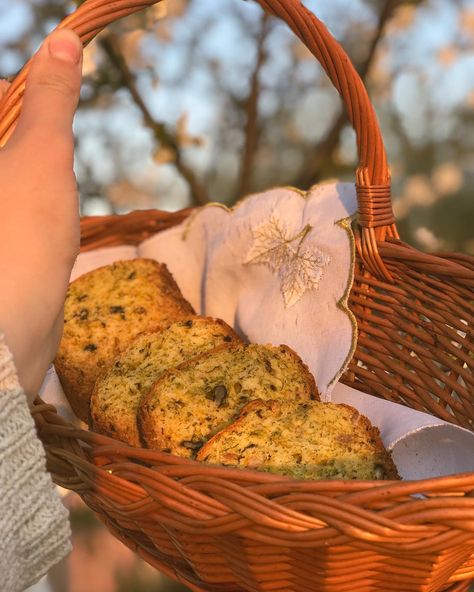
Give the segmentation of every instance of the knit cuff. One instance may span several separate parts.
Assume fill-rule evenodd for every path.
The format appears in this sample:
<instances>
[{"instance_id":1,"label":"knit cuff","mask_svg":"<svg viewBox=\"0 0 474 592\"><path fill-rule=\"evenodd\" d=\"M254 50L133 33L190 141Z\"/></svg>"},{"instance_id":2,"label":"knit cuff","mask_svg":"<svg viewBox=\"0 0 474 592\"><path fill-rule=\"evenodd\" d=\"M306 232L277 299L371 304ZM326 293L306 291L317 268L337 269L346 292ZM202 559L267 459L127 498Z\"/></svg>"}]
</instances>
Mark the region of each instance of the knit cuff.
<instances>
[{"instance_id":1,"label":"knit cuff","mask_svg":"<svg viewBox=\"0 0 474 592\"><path fill-rule=\"evenodd\" d=\"M16 369L11 352L5 342L4 336L0 331L0 392L13 389L21 389Z\"/></svg>"},{"instance_id":2,"label":"knit cuff","mask_svg":"<svg viewBox=\"0 0 474 592\"><path fill-rule=\"evenodd\" d=\"M11 354L0 333L0 569L3 592L18 592L38 580L71 550L68 514L46 468L45 449L37 436L33 419L29 411L25 394L21 388Z\"/></svg>"}]
</instances>

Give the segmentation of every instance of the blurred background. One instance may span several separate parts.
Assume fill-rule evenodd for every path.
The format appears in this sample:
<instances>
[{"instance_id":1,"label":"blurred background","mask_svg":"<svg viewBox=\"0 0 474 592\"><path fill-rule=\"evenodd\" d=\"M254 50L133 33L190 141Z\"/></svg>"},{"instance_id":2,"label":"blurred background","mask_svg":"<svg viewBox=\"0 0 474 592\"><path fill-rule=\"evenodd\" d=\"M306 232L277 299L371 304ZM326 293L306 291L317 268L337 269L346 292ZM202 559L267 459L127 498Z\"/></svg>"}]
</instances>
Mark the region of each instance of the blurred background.
<instances>
[{"instance_id":1,"label":"blurred background","mask_svg":"<svg viewBox=\"0 0 474 592\"><path fill-rule=\"evenodd\" d=\"M76 165L83 215L118 213L145 208L173 210L208 201L232 203L246 194L281 184L307 188L330 177L353 181L356 164L354 133L349 126L338 97L318 63L281 22L265 17L256 2L231 0L213 0L167 0L110 27L86 49L82 99L76 119ZM346 49L368 87L381 123L392 172L394 204L399 229L404 239L422 250L456 250L474 253L472 185L474 174L474 11L472 0L307 0L303 2L321 18ZM74 9L74 2L63 0L0 0L0 76L13 76L57 22Z\"/></svg>"},{"instance_id":2,"label":"blurred background","mask_svg":"<svg viewBox=\"0 0 474 592\"><path fill-rule=\"evenodd\" d=\"M215 200L229 205L249 193L279 185L305 188L331 178L353 181L356 164L355 139L337 95L316 61L282 23L264 15L256 2L231 0L167 0L109 27L85 50L83 95L75 121L76 143L76 168L83 216L152 208L174 210ZM366 84L379 117L392 172L394 207L402 239L423 250L474 252L474 28L474 7L471 0L304 0L304 4L322 19L346 50ZM111 538L73 495L68 497L74 528L75 551L65 564L54 572L57 592L127 592L183 590L147 567ZM0 0L0 77L13 77L46 36L80 2L61 0Z\"/></svg>"}]
</instances>

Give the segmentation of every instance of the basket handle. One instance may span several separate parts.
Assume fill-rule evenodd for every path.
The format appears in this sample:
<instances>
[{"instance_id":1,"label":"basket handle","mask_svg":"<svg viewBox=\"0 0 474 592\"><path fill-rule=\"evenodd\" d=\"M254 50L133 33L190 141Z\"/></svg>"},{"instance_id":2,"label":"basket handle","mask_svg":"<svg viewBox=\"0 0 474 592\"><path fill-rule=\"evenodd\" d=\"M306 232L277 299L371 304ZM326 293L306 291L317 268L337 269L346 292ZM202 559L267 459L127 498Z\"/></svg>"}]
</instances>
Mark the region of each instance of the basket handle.
<instances>
[{"instance_id":1,"label":"basket handle","mask_svg":"<svg viewBox=\"0 0 474 592\"><path fill-rule=\"evenodd\" d=\"M257 0L263 9L285 21L319 61L342 98L352 125L356 132L359 163L356 173L356 186L358 202L358 220L362 233L356 232L356 244L366 268L373 274L388 281L393 281L379 254L377 243L389 237L398 238L391 202L390 177L384 145L376 115L363 83L344 50L323 25L299 0ZM57 28L70 28L78 34L85 45L109 24L121 18L157 3L162 0L86 0L76 11L65 19ZM0 147L6 143L12 132L20 112L26 77L29 67L29 61L13 82L7 94L0 104Z\"/></svg>"}]
</instances>

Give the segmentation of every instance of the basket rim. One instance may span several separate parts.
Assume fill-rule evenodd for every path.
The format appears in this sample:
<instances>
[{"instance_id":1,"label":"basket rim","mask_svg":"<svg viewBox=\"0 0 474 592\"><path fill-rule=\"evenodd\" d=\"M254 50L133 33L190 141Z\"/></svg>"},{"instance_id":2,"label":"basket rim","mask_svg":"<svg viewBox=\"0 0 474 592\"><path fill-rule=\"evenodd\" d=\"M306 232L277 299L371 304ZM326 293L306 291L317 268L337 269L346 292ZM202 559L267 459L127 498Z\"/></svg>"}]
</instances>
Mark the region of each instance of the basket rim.
<instances>
[{"instance_id":1,"label":"basket rim","mask_svg":"<svg viewBox=\"0 0 474 592\"><path fill-rule=\"evenodd\" d=\"M84 442L91 457L122 455L130 460L135 460L139 463L160 464L170 467L169 473L177 478L187 473L190 467L196 468L201 473L206 473L213 477L226 476L235 477L236 481L253 484L264 489L290 484L303 491L320 490L338 490L343 483L343 489L347 489L350 495L366 490L382 492L389 495L395 489L397 495L403 493L410 495L418 493L422 484L424 489L434 491L446 487L446 483L454 483L461 488L466 481L466 487L471 487L474 496L474 471L416 480L344 480L340 479L314 480L306 480L249 469L244 469L227 466L217 466L165 452L134 446L128 444L85 428L75 426L60 416L56 407L37 397L32 410L35 417L41 415L41 434L51 437L57 437ZM102 465L94 464L95 468Z\"/></svg>"}]
</instances>

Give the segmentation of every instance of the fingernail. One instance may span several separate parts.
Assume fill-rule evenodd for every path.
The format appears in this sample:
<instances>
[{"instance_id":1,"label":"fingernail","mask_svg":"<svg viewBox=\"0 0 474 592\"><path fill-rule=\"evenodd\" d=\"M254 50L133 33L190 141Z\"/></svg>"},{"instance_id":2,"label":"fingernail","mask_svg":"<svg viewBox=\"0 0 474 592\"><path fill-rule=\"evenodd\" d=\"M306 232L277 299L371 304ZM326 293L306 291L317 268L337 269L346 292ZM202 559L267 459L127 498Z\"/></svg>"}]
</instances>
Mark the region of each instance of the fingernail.
<instances>
[{"instance_id":1,"label":"fingernail","mask_svg":"<svg viewBox=\"0 0 474 592\"><path fill-rule=\"evenodd\" d=\"M78 64L82 54L82 45L76 35L72 31L66 30L61 30L54 33L49 40L48 45L49 52L51 57L73 64Z\"/></svg>"}]
</instances>

